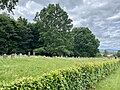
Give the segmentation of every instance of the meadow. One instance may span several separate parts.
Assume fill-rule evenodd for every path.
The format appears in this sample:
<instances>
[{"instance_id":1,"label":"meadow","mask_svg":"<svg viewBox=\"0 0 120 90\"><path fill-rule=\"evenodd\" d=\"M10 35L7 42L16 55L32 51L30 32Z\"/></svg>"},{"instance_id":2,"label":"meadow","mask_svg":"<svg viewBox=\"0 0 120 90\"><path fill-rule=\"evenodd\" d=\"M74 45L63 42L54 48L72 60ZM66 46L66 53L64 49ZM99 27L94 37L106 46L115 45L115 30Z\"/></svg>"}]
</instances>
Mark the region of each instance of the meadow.
<instances>
[{"instance_id":1,"label":"meadow","mask_svg":"<svg viewBox=\"0 0 120 90\"><path fill-rule=\"evenodd\" d=\"M19 57L16 57L11 59L10 57L5 59L2 58L4 57L0 57L0 83L8 83L15 80L16 79L18 79L24 77L34 77L38 75L41 75L47 72L51 72L50 71L62 68L68 67L68 68L80 63L78 60L66 60L61 58L57 58L43 57L37 56L39 57L28 57L23 56Z\"/></svg>"},{"instance_id":2,"label":"meadow","mask_svg":"<svg viewBox=\"0 0 120 90\"><path fill-rule=\"evenodd\" d=\"M59 69L72 67L82 63L82 62L99 60L101 59L95 58L79 58L81 59L75 58L59 58L53 57L55 58L48 57L36 56L26 57L28 56L23 56L12 58L9 57L5 59L4 60L2 56L0 58L0 83L8 83L15 80L16 79L18 79L24 77L35 77L35 76L44 74L44 73Z\"/></svg>"},{"instance_id":3,"label":"meadow","mask_svg":"<svg viewBox=\"0 0 120 90\"><path fill-rule=\"evenodd\" d=\"M109 76L105 79L99 82L96 86L96 90L120 90L120 68L114 72Z\"/></svg>"},{"instance_id":4,"label":"meadow","mask_svg":"<svg viewBox=\"0 0 120 90\"><path fill-rule=\"evenodd\" d=\"M46 73L60 69L66 69L77 66L77 65L81 65L87 62L87 63L90 62L97 62L106 61L109 59L107 58L73 58L61 57L63 58L58 57L54 57L50 58L52 57L36 56L29 56L31 57L25 56L18 56L13 58L9 57L5 59L4 60L2 56L0 58L0 85L5 84L9 84L16 81L21 78L26 77L37 77L41 76Z\"/></svg>"}]
</instances>

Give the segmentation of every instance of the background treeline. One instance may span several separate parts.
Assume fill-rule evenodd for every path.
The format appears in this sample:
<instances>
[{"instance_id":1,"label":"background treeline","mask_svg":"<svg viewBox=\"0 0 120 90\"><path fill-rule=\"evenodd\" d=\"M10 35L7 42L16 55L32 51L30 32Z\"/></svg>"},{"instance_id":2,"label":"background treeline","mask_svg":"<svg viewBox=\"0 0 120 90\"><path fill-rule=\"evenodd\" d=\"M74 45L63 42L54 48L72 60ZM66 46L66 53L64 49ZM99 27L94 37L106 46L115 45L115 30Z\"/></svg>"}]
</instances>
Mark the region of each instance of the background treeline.
<instances>
[{"instance_id":1,"label":"background treeline","mask_svg":"<svg viewBox=\"0 0 120 90\"><path fill-rule=\"evenodd\" d=\"M33 53L33 51L37 53L36 54L40 55L53 56L73 56L90 57L94 57L99 55L99 48L98 50L99 44L99 40L95 38L95 37L89 29L90 28L84 27L75 27L73 28L72 20L68 17L68 14L58 5L60 4L49 4L48 7L44 8L39 12L36 13L33 23L29 23L27 20L27 19L20 17L16 20L13 19L9 17L9 15L4 14L0 14L0 53L1 55L6 53L7 54L17 53L17 54L21 53L26 54L29 52Z\"/></svg>"}]
</instances>

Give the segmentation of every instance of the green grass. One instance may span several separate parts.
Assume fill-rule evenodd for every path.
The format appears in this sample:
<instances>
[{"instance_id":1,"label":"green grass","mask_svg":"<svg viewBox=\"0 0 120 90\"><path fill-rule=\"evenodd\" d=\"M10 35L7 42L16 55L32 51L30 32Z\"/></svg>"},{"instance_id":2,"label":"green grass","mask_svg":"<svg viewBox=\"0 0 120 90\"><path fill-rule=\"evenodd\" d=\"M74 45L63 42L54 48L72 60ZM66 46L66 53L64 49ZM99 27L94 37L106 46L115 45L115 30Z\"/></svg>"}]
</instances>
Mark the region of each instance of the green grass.
<instances>
[{"instance_id":1,"label":"green grass","mask_svg":"<svg viewBox=\"0 0 120 90\"><path fill-rule=\"evenodd\" d=\"M112 74L105 79L99 82L96 86L96 90L120 90L120 68L116 71L112 73L114 74Z\"/></svg>"},{"instance_id":2,"label":"green grass","mask_svg":"<svg viewBox=\"0 0 120 90\"><path fill-rule=\"evenodd\" d=\"M80 60L73 58L57 58L43 57L37 56L39 57L16 57L12 59L10 57L6 59L3 59L3 57L0 57L0 84L5 83L11 83L11 82L16 80L17 79L24 77L33 77L40 76L45 73L48 72L59 69L72 67L77 65L81 63L80 61L86 61L86 58L83 58Z\"/></svg>"},{"instance_id":3,"label":"green grass","mask_svg":"<svg viewBox=\"0 0 120 90\"><path fill-rule=\"evenodd\" d=\"M11 59L12 58L3 59L1 56L0 61L0 82L3 83L3 82L8 83L15 80L16 79L24 77L34 77L38 75L40 76L41 75L44 73L49 72L53 70L64 68L68 67L66 68L68 68L80 63L78 60L65 60L61 58L62 59L57 58L53 58L37 57L18 57Z\"/></svg>"},{"instance_id":4,"label":"green grass","mask_svg":"<svg viewBox=\"0 0 120 90\"><path fill-rule=\"evenodd\" d=\"M87 61L88 62L90 61L91 62L105 60L109 60L106 58L79 58L81 59L75 58L57 58L53 57L55 58L46 57L36 56L32 57L22 56L20 57L16 57L12 59L9 56L7 59L3 59L3 57L0 57L0 85L4 83L7 83L8 84L15 81L16 80L23 77L34 77L43 75L44 73L59 69L68 68L75 66L79 64L84 63Z\"/></svg>"}]
</instances>

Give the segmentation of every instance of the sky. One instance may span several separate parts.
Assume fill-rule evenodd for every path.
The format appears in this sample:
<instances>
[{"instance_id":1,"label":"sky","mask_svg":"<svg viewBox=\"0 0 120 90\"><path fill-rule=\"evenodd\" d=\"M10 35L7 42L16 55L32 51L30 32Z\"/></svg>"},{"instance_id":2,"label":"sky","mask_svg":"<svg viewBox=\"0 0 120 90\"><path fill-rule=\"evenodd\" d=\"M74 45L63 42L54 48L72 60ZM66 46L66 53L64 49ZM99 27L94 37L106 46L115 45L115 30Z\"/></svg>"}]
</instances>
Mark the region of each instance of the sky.
<instances>
[{"instance_id":1,"label":"sky","mask_svg":"<svg viewBox=\"0 0 120 90\"><path fill-rule=\"evenodd\" d=\"M54 4L59 3L60 6L67 12L69 16L73 21L74 28L75 27L89 27L89 28L93 33L96 37L96 38L100 40L100 49L120 49L120 0L19 0L19 2L14 11L14 13L13 17L16 19L20 16L24 17L24 18L28 19L28 21L32 22L34 17L36 13L36 12L40 12L41 9L43 9L43 7L48 7L46 6L50 3Z\"/></svg>"}]
</instances>

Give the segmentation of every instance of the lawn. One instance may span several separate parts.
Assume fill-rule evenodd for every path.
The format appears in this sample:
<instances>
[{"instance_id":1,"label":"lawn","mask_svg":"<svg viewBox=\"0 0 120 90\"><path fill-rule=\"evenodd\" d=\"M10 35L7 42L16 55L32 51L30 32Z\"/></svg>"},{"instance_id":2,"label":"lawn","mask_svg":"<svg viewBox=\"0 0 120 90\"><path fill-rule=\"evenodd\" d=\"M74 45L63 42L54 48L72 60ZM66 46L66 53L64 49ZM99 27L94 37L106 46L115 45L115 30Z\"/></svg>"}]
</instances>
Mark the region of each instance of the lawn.
<instances>
[{"instance_id":1,"label":"lawn","mask_svg":"<svg viewBox=\"0 0 120 90\"><path fill-rule=\"evenodd\" d=\"M34 77L38 75L42 75L43 73L50 72L50 71L58 69L65 68L67 67L68 68L80 63L78 60L66 60L63 58L54 58L38 57L16 57L12 59L11 58L3 59L1 56L0 59L0 83L4 83L2 82L8 83L15 80L16 79L24 77Z\"/></svg>"},{"instance_id":2,"label":"lawn","mask_svg":"<svg viewBox=\"0 0 120 90\"><path fill-rule=\"evenodd\" d=\"M105 79L99 82L96 86L96 90L120 90L120 66L119 69L114 72L112 73L114 74L112 74Z\"/></svg>"},{"instance_id":3,"label":"lawn","mask_svg":"<svg viewBox=\"0 0 120 90\"><path fill-rule=\"evenodd\" d=\"M48 57L34 56L29 57L25 56L19 56L11 59L9 56L7 59L3 59L3 57L0 57L0 85L4 83L7 83L8 84L15 81L16 80L23 77L34 77L43 75L44 73L59 69L66 68L75 67L73 66L80 65L82 63L88 62L92 62L104 60L109 60L106 58L58 58L54 57L52 58Z\"/></svg>"},{"instance_id":4,"label":"lawn","mask_svg":"<svg viewBox=\"0 0 120 90\"><path fill-rule=\"evenodd\" d=\"M0 83L4 83L2 82L8 83L15 80L16 79L18 79L24 77L34 77L38 75L42 75L44 73L52 71L57 69L66 68L72 67L76 65L82 63L79 61L86 61L86 59L84 58L80 60L73 58L57 58L43 57L37 56L39 57L25 57L21 56L23 57L16 57L11 59L10 57L6 59L2 59L4 58L0 57Z\"/></svg>"}]
</instances>

